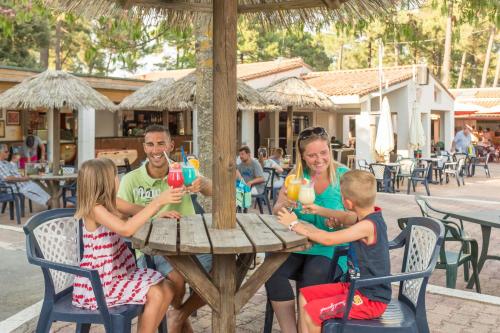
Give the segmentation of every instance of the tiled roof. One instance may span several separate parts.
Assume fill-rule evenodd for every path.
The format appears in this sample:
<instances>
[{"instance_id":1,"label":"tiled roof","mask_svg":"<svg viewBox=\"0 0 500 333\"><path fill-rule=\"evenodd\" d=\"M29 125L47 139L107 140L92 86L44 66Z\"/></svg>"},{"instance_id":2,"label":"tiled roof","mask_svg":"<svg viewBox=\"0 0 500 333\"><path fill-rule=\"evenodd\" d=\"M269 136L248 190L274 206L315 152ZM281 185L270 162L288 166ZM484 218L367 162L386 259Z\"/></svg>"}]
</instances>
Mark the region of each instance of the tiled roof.
<instances>
[{"instance_id":1,"label":"tiled roof","mask_svg":"<svg viewBox=\"0 0 500 333\"><path fill-rule=\"evenodd\" d=\"M242 80L246 81L294 69L304 67L311 69L311 67L305 63L301 58L293 58L289 59L279 59L271 61L239 64L237 66L237 77ZM195 70L193 69L183 69L179 70L157 71L135 76L136 79L151 80L153 81L162 78L172 78L177 80L189 74Z\"/></svg>"},{"instance_id":2,"label":"tiled roof","mask_svg":"<svg viewBox=\"0 0 500 333\"><path fill-rule=\"evenodd\" d=\"M450 91L455 97L457 102L464 104L472 105L476 105L480 106L484 108L491 108L500 106L500 88L469 88L467 89L450 89ZM456 108L456 111L460 111L460 110Z\"/></svg>"},{"instance_id":3,"label":"tiled roof","mask_svg":"<svg viewBox=\"0 0 500 333\"><path fill-rule=\"evenodd\" d=\"M303 76L307 83L327 94L331 96L335 96L356 95L363 96L372 92L376 92L379 88L379 72L377 68L370 68L368 69L344 70L339 71L319 72L312 72ZM383 68L384 78L384 86L390 86L407 80L413 77L414 73L414 66L399 66L397 67L387 67Z\"/></svg>"}]
</instances>

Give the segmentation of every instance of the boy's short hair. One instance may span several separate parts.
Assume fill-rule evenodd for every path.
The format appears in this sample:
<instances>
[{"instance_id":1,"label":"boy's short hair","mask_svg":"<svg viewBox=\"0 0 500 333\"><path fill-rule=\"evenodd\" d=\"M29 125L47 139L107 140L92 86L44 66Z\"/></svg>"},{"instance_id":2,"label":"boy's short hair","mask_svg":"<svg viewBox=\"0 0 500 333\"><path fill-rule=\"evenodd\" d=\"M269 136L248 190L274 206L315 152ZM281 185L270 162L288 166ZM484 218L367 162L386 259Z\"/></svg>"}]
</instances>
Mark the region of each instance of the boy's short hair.
<instances>
[{"instance_id":1,"label":"boy's short hair","mask_svg":"<svg viewBox=\"0 0 500 333\"><path fill-rule=\"evenodd\" d=\"M352 170L345 173L340 180L340 187L342 195L345 199L351 200L358 208L368 208L374 205L376 196L376 179L371 173L363 170Z\"/></svg>"},{"instance_id":2,"label":"boy's short hair","mask_svg":"<svg viewBox=\"0 0 500 333\"><path fill-rule=\"evenodd\" d=\"M243 146L239 148L238 152L242 152L243 151L248 154L252 153L251 152L249 147L247 146Z\"/></svg>"}]
</instances>

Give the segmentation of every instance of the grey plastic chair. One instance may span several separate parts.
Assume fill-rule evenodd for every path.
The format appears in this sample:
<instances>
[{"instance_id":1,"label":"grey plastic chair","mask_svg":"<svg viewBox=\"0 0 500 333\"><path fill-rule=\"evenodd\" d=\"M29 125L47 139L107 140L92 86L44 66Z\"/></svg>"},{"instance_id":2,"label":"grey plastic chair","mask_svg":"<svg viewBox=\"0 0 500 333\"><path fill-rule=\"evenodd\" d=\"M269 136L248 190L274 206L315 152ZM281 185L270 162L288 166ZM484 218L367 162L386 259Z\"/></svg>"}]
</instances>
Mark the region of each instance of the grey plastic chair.
<instances>
[{"instance_id":1,"label":"grey plastic chair","mask_svg":"<svg viewBox=\"0 0 500 333\"><path fill-rule=\"evenodd\" d=\"M26 235L26 250L29 263L40 266L43 273L45 284L45 293L42 308L35 333L48 333L53 321L76 322L76 332L89 332L91 324L103 324L106 333L130 333L132 319L139 315L143 309L143 305L125 305L108 308L106 302L98 271L79 267L79 262L83 251L81 235L81 223L73 217L75 210L65 208L45 211L35 215L30 219L23 228ZM89 310L77 308L72 305L73 280L76 275L88 278L91 282L98 306L98 310Z\"/></svg>"},{"instance_id":2,"label":"grey plastic chair","mask_svg":"<svg viewBox=\"0 0 500 333\"><path fill-rule=\"evenodd\" d=\"M437 261L444 236L444 227L442 223L435 219L419 217L410 217L406 227L389 245L391 250L404 247L404 255L401 273L395 274L385 277L351 279L349 291L343 319L331 319L324 322L322 328L322 332L327 333L403 332L428 333L429 329L426 315L425 300L425 293L428 280L433 271ZM397 299L392 299L382 317L370 320L349 320L348 315L351 309L355 290L362 287L392 282L399 282L399 293Z\"/></svg>"}]
</instances>

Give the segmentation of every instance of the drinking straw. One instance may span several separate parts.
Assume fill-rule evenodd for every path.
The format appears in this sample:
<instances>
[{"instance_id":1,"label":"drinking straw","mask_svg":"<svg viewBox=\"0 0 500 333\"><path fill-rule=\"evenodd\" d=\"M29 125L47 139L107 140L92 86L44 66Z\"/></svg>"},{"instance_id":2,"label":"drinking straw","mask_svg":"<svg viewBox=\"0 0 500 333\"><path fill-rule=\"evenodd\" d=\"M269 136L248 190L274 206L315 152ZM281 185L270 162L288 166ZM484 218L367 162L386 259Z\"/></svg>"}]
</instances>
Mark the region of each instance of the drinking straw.
<instances>
[{"instance_id":1,"label":"drinking straw","mask_svg":"<svg viewBox=\"0 0 500 333\"><path fill-rule=\"evenodd\" d=\"M163 152L165 157L167 161L168 166L170 167L170 161L168 156L166 152L164 150Z\"/></svg>"},{"instance_id":2,"label":"drinking straw","mask_svg":"<svg viewBox=\"0 0 500 333\"><path fill-rule=\"evenodd\" d=\"M181 152L182 158L184 162L185 165L189 164L188 163L187 157L184 151L184 148L182 144L181 147Z\"/></svg>"}]
</instances>

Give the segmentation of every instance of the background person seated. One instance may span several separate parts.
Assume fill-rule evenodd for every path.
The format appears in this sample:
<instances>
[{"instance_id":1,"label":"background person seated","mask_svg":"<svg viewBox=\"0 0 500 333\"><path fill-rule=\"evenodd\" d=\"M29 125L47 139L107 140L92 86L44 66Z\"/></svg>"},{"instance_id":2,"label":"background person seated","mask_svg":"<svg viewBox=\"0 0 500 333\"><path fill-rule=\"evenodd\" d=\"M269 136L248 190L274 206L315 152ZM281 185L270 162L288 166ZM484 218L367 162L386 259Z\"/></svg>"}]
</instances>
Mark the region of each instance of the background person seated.
<instances>
[{"instance_id":1,"label":"background person seated","mask_svg":"<svg viewBox=\"0 0 500 333\"><path fill-rule=\"evenodd\" d=\"M0 180L5 181L7 185L16 193L20 193L27 197L27 198L40 205L45 206L50 198L50 195L46 192L38 185L32 181L28 177L20 175L17 165L13 164L7 160L9 153L9 147L5 144L0 144Z\"/></svg>"}]
</instances>

